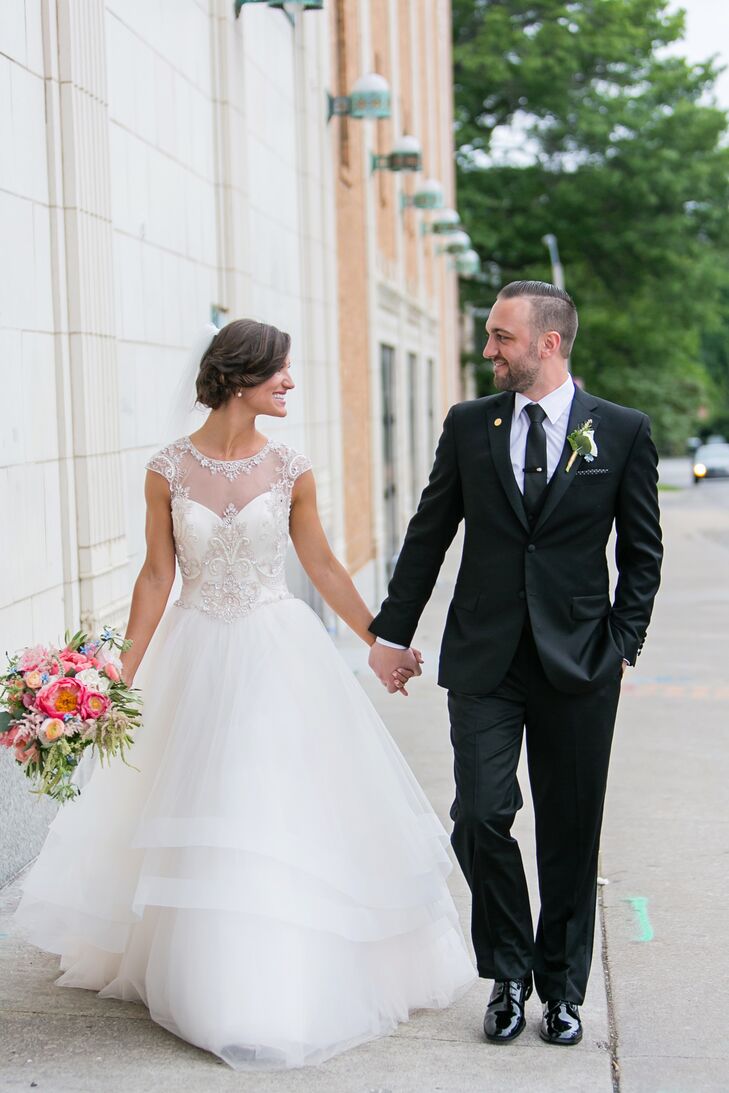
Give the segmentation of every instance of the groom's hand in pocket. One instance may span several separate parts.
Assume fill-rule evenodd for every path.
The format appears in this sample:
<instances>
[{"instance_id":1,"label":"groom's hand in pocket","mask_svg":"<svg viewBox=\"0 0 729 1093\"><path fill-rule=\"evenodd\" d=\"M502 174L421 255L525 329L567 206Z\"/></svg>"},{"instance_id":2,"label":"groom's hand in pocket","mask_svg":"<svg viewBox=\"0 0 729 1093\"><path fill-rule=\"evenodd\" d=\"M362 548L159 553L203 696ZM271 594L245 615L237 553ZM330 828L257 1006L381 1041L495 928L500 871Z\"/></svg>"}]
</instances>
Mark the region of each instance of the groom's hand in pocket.
<instances>
[{"instance_id":1,"label":"groom's hand in pocket","mask_svg":"<svg viewBox=\"0 0 729 1093\"><path fill-rule=\"evenodd\" d=\"M370 647L369 664L374 673L391 694L399 692L407 696L408 692L406 686L407 681L414 676L421 675L422 656L419 651L411 649L398 649L376 642Z\"/></svg>"}]
</instances>

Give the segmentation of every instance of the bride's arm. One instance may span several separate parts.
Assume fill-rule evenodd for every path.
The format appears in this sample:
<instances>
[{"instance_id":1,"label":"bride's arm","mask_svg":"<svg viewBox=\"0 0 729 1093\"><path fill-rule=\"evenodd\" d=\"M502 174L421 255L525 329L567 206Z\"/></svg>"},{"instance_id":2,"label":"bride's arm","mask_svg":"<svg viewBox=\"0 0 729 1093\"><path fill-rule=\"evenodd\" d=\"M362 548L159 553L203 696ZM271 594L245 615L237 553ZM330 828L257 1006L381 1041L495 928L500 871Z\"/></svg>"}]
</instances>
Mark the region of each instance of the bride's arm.
<instances>
[{"instance_id":1,"label":"bride's arm","mask_svg":"<svg viewBox=\"0 0 729 1093\"><path fill-rule=\"evenodd\" d=\"M175 557L171 515L169 487L165 479L156 473L148 471L145 482L146 516L146 557L134 586L128 626L125 636L133 642L130 649L121 655L124 682L131 686L137 670L166 606L175 576Z\"/></svg>"},{"instance_id":2,"label":"bride's arm","mask_svg":"<svg viewBox=\"0 0 729 1093\"><path fill-rule=\"evenodd\" d=\"M368 628L374 616L359 594L349 574L333 553L324 533L317 509L315 480L312 471L307 471L298 478L293 489L290 522L290 535L300 561L312 583L328 605L362 640L371 645L375 639Z\"/></svg>"}]
</instances>

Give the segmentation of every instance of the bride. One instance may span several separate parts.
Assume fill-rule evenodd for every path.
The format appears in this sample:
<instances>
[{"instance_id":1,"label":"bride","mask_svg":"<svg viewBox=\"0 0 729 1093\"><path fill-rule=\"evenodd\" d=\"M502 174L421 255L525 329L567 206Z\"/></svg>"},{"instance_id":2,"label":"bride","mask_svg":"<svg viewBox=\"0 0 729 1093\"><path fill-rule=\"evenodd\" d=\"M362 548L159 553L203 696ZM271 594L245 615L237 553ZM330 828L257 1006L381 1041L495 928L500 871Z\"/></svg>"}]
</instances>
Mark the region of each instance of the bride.
<instances>
[{"instance_id":1,"label":"bride","mask_svg":"<svg viewBox=\"0 0 729 1093\"><path fill-rule=\"evenodd\" d=\"M257 416L284 417L291 390L290 337L271 326L239 319L217 333L202 357L197 376L197 399L212 410L200 430L165 447L147 463L146 558L134 588L127 635L134 643L123 659L124 678L142 688L145 720L132 753L134 769L119 763L95 770L81 796L59 813L25 885L17 920L35 945L61 955L61 984L147 1005L152 1018L172 1033L219 1056L233 1067L292 1067L318 1063L356 1044L388 1033L414 1009L447 1007L475 977L445 878L451 869L445 833L406 763L313 611L288 591L283 570L289 536L310 579L333 610L367 643L372 615L328 545L317 514L314 479L307 458L257 432ZM177 562L183 592L166 611Z\"/></svg>"}]
</instances>

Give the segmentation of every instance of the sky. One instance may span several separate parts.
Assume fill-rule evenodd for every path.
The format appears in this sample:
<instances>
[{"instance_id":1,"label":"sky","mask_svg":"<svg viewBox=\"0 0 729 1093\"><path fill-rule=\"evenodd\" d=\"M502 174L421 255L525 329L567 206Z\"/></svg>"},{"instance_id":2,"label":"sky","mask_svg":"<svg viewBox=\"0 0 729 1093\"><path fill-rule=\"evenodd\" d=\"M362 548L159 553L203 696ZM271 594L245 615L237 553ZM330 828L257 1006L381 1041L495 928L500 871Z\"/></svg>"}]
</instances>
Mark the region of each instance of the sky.
<instances>
[{"instance_id":1,"label":"sky","mask_svg":"<svg viewBox=\"0 0 729 1093\"><path fill-rule=\"evenodd\" d=\"M686 13L686 37L677 49L692 62L703 61L716 54L724 65L729 66L729 0L671 0L669 6L673 11L683 7ZM725 109L729 109L729 69L721 75L716 86L718 103Z\"/></svg>"}]
</instances>

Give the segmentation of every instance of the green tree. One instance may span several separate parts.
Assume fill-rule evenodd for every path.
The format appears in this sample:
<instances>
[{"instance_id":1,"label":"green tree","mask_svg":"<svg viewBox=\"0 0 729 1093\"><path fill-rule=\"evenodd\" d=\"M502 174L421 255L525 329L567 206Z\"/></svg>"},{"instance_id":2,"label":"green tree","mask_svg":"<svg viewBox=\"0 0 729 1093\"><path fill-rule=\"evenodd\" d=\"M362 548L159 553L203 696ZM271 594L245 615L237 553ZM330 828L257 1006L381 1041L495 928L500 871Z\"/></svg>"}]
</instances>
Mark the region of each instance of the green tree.
<instances>
[{"instance_id":1,"label":"green tree","mask_svg":"<svg viewBox=\"0 0 729 1093\"><path fill-rule=\"evenodd\" d=\"M463 282L464 300L482 306L500 285L516 278L550 279L549 259L541 237L550 231L557 235L568 287L578 306L582 325L572 365L592 392L650 412L662 448L678 448L695 427L698 408L709 405L718 417L729 410L729 161L726 114L708 98L718 73L713 62L693 66L664 48L683 37L684 14L668 14L664 0L453 0L459 209L487 272L487 285ZM495 145L508 126L519 163L494 154ZM482 390L488 390L490 370L481 371Z\"/></svg>"}]
</instances>

